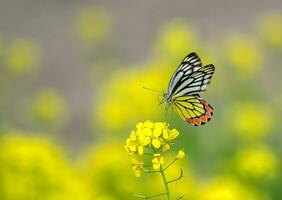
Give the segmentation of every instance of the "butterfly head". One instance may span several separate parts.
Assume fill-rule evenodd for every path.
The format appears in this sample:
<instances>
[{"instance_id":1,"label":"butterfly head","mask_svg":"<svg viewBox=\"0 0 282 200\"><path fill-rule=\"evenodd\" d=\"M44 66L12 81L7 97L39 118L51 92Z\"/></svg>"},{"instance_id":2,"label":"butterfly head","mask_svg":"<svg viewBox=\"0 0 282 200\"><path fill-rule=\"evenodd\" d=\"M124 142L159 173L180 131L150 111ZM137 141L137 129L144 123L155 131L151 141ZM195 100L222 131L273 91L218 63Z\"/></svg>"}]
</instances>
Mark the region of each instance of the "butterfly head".
<instances>
[{"instance_id":1,"label":"butterfly head","mask_svg":"<svg viewBox=\"0 0 282 200\"><path fill-rule=\"evenodd\" d=\"M171 94L170 96L168 93L163 92L162 99L162 105L165 101L168 105L172 104L173 101L172 100Z\"/></svg>"}]
</instances>

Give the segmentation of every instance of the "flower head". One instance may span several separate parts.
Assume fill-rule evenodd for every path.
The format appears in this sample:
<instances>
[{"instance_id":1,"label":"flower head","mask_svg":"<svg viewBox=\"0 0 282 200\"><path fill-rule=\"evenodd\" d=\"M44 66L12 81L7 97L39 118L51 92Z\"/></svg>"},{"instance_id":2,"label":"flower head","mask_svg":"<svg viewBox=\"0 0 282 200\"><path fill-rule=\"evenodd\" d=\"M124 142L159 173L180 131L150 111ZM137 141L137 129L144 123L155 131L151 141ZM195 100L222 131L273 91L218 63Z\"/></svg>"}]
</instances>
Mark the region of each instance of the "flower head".
<instances>
[{"instance_id":1,"label":"flower head","mask_svg":"<svg viewBox=\"0 0 282 200\"><path fill-rule=\"evenodd\" d=\"M173 141L179 134L179 132L175 129L171 129L173 130L168 129L168 124L167 124L163 122L153 122L148 120L143 123L141 122L136 125L136 130L132 131L130 134L129 138L127 138L125 148L128 153L132 154L136 154L143 155L145 147L151 148L158 149L162 148L164 152L165 151L169 150L170 148L169 142Z\"/></svg>"},{"instance_id":2,"label":"flower head","mask_svg":"<svg viewBox=\"0 0 282 200\"><path fill-rule=\"evenodd\" d=\"M177 155L176 157L177 159L181 159L185 157L186 154L185 153L183 150L180 150Z\"/></svg>"}]
</instances>

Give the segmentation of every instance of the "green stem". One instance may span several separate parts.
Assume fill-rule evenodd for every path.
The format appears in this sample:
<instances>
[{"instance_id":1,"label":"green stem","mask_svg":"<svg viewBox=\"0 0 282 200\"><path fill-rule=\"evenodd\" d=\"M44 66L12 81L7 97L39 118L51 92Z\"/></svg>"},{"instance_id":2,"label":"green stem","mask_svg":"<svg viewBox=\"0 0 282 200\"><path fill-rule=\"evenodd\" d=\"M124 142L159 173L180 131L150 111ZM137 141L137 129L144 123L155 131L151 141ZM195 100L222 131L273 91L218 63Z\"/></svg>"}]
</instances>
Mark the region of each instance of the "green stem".
<instances>
[{"instance_id":1,"label":"green stem","mask_svg":"<svg viewBox=\"0 0 282 200\"><path fill-rule=\"evenodd\" d=\"M170 200L171 199L170 194L169 188L168 185L164 171L161 165L160 167L160 172L162 176L162 177L165 187L167 199Z\"/></svg>"},{"instance_id":2,"label":"green stem","mask_svg":"<svg viewBox=\"0 0 282 200\"><path fill-rule=\"evenodd\" d=\"M152 198L161 196L166 195L166 193L162 193L160 194L148 196L139 195L135 194L133 195L141 199L151 199Z\"/></svg>"},{"instance_id":3,"label":"green stem","mask_svg":"<svg viewBox=\"0 0 282 200\"><path fill-rule=\"evenodd\" d=\"M163 168L161 164L160 167L159 172L160 172L162 176L163 182L165 186L166 193L165 193L167 197L167 200L171 200L170 193L168 185L165 174L165 169L167 169L170 165L164 169ZM157 152L153 146L152 149L155 155L156 152L157 154Z\"/></svg>"},{"instance_id":4,"label":"green stem","mask_svg":"<svg viewBox=\"0 0 282 200\"><path fill-rule=\"evenodd\" d=\"M163 169L165 171L167 169L179 159L175 158L168 166Z\"/></svg>"}]
</instances>

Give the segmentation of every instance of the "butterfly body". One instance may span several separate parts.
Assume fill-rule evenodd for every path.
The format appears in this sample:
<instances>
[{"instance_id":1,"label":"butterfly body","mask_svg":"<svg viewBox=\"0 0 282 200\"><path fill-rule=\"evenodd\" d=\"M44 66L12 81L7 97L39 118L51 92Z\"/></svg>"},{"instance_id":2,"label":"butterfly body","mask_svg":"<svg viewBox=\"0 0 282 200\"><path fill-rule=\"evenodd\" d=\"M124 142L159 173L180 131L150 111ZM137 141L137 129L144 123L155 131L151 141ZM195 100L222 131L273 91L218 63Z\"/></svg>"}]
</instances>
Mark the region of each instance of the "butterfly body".
<instances>
[{"instance_id":1,"label":"butterfly body","mask_svg":"<svg viewBox=\"0 0 282 200\"><path fill-rule=\"evenodd\" d=\"M199 92L205 91L215 70L214 66L211 64L204 66L202 66L201 62L198 56L194 53L191 53L187 56L186 56L170 80L167 92L163 94L163 101L161 102L166 102L167 106L172 108L178 115L190 124L196 126L201 125L207 123L211 119L213 112L213 107L204 100L200 98Z\"/></svg>"}]
</instances>

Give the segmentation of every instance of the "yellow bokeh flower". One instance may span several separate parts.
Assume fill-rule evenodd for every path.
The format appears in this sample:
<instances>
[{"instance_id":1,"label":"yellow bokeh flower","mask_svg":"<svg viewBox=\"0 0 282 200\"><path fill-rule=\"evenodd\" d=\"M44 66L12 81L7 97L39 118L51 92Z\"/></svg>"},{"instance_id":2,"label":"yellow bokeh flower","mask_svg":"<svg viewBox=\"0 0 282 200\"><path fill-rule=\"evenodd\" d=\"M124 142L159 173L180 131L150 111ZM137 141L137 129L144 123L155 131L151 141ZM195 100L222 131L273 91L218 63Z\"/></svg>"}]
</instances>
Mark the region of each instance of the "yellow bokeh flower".
<instances>
[{"instance_id":1,"label":"yellow bokeh flower","mask_svg":"<svg viewBox=\"0 0 282 200\"><path fill-rule=\"evenodd\" d=\"M235 179L227 177L218 177L220 178L215 178L206 183L204 187L199 191L199 196L195 199L208 200L267 200L261 196L260 196L255 192L243 185Z\"/></svg>"},{"instance_id":2,"label":"yellow bokeh flower","mask_svg":"<svg viewBox=\"0 0 282 200\"><path fill-rule=\"evenodd\" d=\"M142 88L142 86L147 86L152 88L161 89L167 87L167 83L170 75L169 70L164 68L168 65L160 61L154 61L145 65L132 67L123 71L116 72L101 88L100 92L96 96L98 99L93 111L93 119L101 125L107 124L103 128L111 130L115 130L123 128L141 119L154 118L162 114L160 107L158 107L158 95L150 92ZM139 124L140 128L145 124ZM117 131L108 131L111 132L119 132ZM105 123L110 121L112 123ZM149 127L151 125L147 122Z\"/></svg>"},{"instance_id":3,"label":"yellow bokeh flower","mask_svg":"<svg viewBox=\"0 0 282 200\"><path fill-rule=\"evenodd\" d=\"M161 154L154 154L154 158L152 159L153 169L157 170L160 169L161 164L165 163L164 162L164 158L165 157L161 156Z\"/></svg>"},{"instance_id":4,"label":"yellow bokeh flower","mask_svg":"<svg viewBox=\"0 0 282 200\"><path fill-rule=\"evenodd\" d=\"M181 151L178 151L178 153L176 157L178 159L180 159L184 158L186 154L185 153L183 150L179 150Z\"/></svg>"},{"instance_id":5,"label":"yellow bokeh flower","mask_svg":"<svg viewBox=\"0 0 282 200\"><path fill-rule=\"evenodd\" d=\"M247 36L233 35L235 36L231 36L227 37L225 41L224 40L226 50L227 58L231 65L235 67L235 69L241 74L239 75L245 76L247 77L252 76L260 72L261 70L263 58L263 53L261 48L258 42L255 40L251 38L245 37Z\"/></svg>"},{"instance_id":6,"label":"yellow bokeh flower","mask_svg":"<svg viewBox=\"0 0 282 200\"><path fill-rule=\"evenodd\" d=\"M19 131L12 131L12 130L6 134L10 135L2 137L0 141L0 174L1 180L0 195L0 199L24 199L35 200L42 199L42 197L47 200L51 200L58 199L63 200L74 199L83 200L91 198L86 184L82 181L63 156L62 152L54 145L44 139L32 137L26 137L18 135L29 134Z\"/></svg>"},{"instance_id":7,"label":"yellow bokeh flower","mask_svg":"<svg viewBox=\"0 0 282 200\"><path fill-rule=\"evenodd\" d=\"M52 124L57 125L63 123L66 119L68 115L68 111L66 103L64 98L56 91L52 89L46 89L48 90L43 90L36 94L34 98L31 106L30 113L33 119L38 122L44 123L49 125Z\"/></svg>"},{"instance_id":8,"label":"yellow bokeh flower","mask_svg":"<svg viewBox=\"0 0 282 200\"><path fill-rule=\"evenodd\" d=\"M75 30L80 39L86 42L94 42L99 41L103 39L110 33L111 25L111 19L107 11L100 7L89 7L81 9L75 21Z\"/></svg>"},{"instance_id":9,"label":"yellow bokeh flower","mask_svg":"<svg viewBox=\"0 0 282 200\"><path fill-rule=\"evenodd\" d=\"M86 152L87 158L86 162L84 161L80 163L85 164L85 168L83 168L82 173L84 173L84 177L90 188L94 188L92 194L92 199L100 199L101 195L103 198L105 195L110 199L132 199L132 192L136 192L140 193L147 192L154 192L155 189L161 187L157 184L155 185L149 184L153 181L159 180L154 177L141 176L138 179L129 172L133 170L133 166L128 163L128 158L125 153L119 142L114 143L106 141L101 143L93 145L94 148ZM136 158L136 163L138 163L134 171L133 171L135 175L139 175L138 172L143 173L139 169L141 170L142 165L140 160ZM139 185L142 184L142 187Z\"/></svg>"},{"instance_id":10,"label":"yellow bokeh flower","mask_svg":"<svg viewBox=\"0 0 282 200\"><path fill-rule=\"evenodd\" d=\"M263 145L255 145L255 146L244 148L240 150L237 154L235 162L236 163L236 167L241 175L251 178L257 178L261 180L263 178L274 178L278 171L278 157L273 154L271 150L265 146Z\"/></svg>"},{"instance_id":11,"label":"yellow bokeh flower","mask_svg":"<svg viewBox=\"0 0 282 200\"><path fill-rule=\"evenodd\" d=\"M282 25L281 20L282 22L282 17L281 13L275 12L271 13L268 13L261 16L258 21L257 25L258 31L262 38L270 45L271 45L275 47L282 47Z\"/></svg>"},{"instance_id":12,"label":"yellow bokeh flower","mask_svg":"<svg viewBox=\"0 0 282 200\"><path fill-rule=\"evenodd\" d=\"M271 114L269 110L263 105L252 103L238 103L238 104L232 107L230 112L233 114L228 113L227 115L229 115L228 120L231 120L233 126L236 134L245 139L258 139L264 136L265 135L270 134L271 124L271 117L270 119ZM232 116L232 118L229 117Z\"/></svg>"},{"instance_id":13,"label":"yellow bokeh flower","mask_svg":"<svg viewBox=\"0 0 282 200\"><path fill-rule=\"evenodd\" d=\"M39 54L39 48L35 41L28 39L27 39L22 38L13 40L8 48L5 57L4 56L6 66L9 71L10 72L16 75L19 75L31 72L38 66L40 58Z\"/></svg>"},{"instance_id":14,"label":"yellow bokeh flower","mask_svg":"<svg viewBox=\"0 0 282 200\"><path fill-rule=\"evenodd\" d=\"M160 28L159 33L158 41L156 43L156 49L159 55L173 62L177 61L178 63L179 61L179 57L183 57L184 56L189 52L193 52L197 50L199 46L198 41L197 34L194 30L192 26L184 21L179 19L175 19L165 24Z\"/></svg>"}]
</instances>

